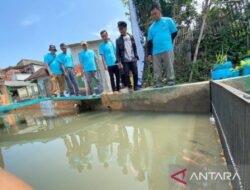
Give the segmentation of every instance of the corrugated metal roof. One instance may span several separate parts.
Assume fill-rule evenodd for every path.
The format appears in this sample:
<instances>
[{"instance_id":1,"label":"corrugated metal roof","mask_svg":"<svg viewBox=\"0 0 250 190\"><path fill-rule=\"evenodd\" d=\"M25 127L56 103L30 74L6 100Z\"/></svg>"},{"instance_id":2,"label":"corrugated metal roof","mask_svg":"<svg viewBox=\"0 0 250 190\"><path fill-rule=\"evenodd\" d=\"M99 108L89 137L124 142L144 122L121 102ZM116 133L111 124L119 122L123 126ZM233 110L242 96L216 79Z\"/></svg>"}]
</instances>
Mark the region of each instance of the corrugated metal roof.
<instances>
[{"instance_id":1,"label":"corrugated metal roof","mask_svg":"<svg viewBox=\"0 0 250 190\"><path fill-rule=\"evenodd\" d=\"M28 67L32 65L45 66L45 64L44 63L40 64L36 63L31 63L24 65L10 66L2 70L2 71L6 71L5 72L12 69L16 69L17 70L22 69L26 67Z\"/></svg>"},{"instance_id":2,"label":"corrugated metal roof","mask_svg":"<svg viewBox=\"0 0 250 190\"><path fill-rule=\"evenodd\" d=\"M41 61L29 59L21 59L17 64L17 66L21 66L33 64L37 65L41 65L45 64Z\"/></svg>"}]
</instances>

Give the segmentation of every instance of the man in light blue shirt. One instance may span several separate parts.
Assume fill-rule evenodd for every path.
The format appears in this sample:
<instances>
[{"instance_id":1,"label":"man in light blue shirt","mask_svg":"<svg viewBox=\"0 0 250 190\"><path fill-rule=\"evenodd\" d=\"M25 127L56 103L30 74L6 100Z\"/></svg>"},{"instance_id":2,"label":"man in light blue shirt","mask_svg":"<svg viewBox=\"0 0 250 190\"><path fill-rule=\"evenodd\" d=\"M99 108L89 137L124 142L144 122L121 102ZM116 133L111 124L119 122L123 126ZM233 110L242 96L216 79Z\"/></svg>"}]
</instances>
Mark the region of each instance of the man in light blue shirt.
<instances>
[{"instance_id":1,"label":"man in light blue shirt","mask_svg":"<svg viewBox=\"0 0 250 190\"><path fill-rule=\"evenodd\" d=\"M162 17L160 6L160 5L156 3L152 5L151 11L151 15L154 21L150 27L148 31L148 57L149 61L153 61L153 66L155 83L157 88L162 87L163 85L162 81L163 79L162 74L163 76L163 69L166 69L167 73L167 78L168 82L167 84L172 87L175 83L174 82L174 69L173 64L174 60L173 41L177 34L177 28L172 18L164 17ZM163 66L164 68L161 67Z\"/></svg>"},{"instance_id":2,"label":"man in light blue shirt","mask_svg":"<svg viewBox=\"0 0 250 190\"><path fill-rule=\"evenodd\" d=\"M88 43L86 42L81 42L81 45L83 49L79 54L79 61L82 66L82 76L83 74L86 78L87 84L89 89L89 93L90 95L94 95L96 94L95 91L93 83L94 83L97 85L98 89L98 94L101 94L103 90L99 77L97 75L97 58L95 52L92 50L88 49Z\"/></svg>"},{"instance_id":3,"label":"man in light blue shirt","mask_svg":"<svg viewBox=\"0 0 250 190\"><path fill-rule=\"evenodd\" d=\"M56 52L57 50L55 46L54 45L50 45L49 48L50 53L47 53L44 57L44 63L47 64L47 69L49 73L51 78L52 94L53 97L57 96L57 81L59 84L59 88L61 97L62 96L64 96L65 85L63 72L62 67L62 66L57 60Z\"/></svg>"},{"instance_id":4,"label":"man in light blue shirt","mask_svg":"<svg viewBox=\"0 0 250 190\"><path fill-rule=\"evenodd\" d=\"M111 84L111 85L113 92L119 92L120 90L120 74L118 65L116 59L116 50L114 45L109 39L108 34L106 30L104 30L100 32L101 37L103 40L103 41L99 46L99 52L102 57L102 61L104 65L105 70L108 70L110 78ZM114 77L115 75L115 79Z\"/></svg>"},{"instance_id":5,"label":"man in light blue shirt","mask_svg":"<svg viewBox=\"0 0 250 190\"><path fill-rule=\"evenodd\" d=\"M77 82L75 78L75 73L74 69L73 58L71 54L67 52L67 46L63 43L59 45L62 51L62 53L58 55L57 59L62 65L62 67L64 71L68 88L69 88L70 95L72 96L74 95L79 96L79 88Z\"/></svg>"}]
</instances>

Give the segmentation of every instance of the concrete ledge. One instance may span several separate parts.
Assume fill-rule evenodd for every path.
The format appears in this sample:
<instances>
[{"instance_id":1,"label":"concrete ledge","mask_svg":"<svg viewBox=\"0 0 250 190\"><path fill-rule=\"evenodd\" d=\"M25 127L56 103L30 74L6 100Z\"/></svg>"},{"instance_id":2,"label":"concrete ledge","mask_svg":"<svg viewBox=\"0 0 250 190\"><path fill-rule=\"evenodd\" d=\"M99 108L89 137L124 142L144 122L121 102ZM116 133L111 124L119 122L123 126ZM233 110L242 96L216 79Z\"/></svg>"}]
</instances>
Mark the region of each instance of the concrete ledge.
<instances>
[{"instance_id":1,"label":"concrete ledge","mask_svg":"<svg viewBox=\"0 0 250 190\"><path fill-rule=\"evenodd\" d=\"M210 89L209 82L208 81L204 82L195 83L179 85L172 87L165 87L158 89L149 88L134 92L115 95L102 95L102 102L103 106L107 107L113 110L136 111L163 111L167 112L192 113L206 113L210 112Z\"/></svg>"},{"instance_id":2,"label":"concrete ledge","mask_svg":"<svg viewBox=\"0 0 250 190\"><path fill-rule=\"evenodd\" d=\"M43 98L39 99L29 100L22 102L12 104L4 106L0 106L0 112L5 112L17 109L40 109L42 104L47 102L51 101L53 105L53 108L59 108L66 109L70 107L74 107L76 105L80 106L86 102L86 104L89 104L89 102L94 101L100 101L101 97L102 96L97 95L95 96L85 96L69 97Z\"/></svg>"},{"instance_id":3,"label":"concrete ledge","mask_svg":"<svg viewBox=\"0 0 250 190\"><path fill-rule=\"evenodd\" d=\"M245 76L241 77L232 78L228 79L220 80L218 82L228 85L241 91L249 93L250 91L250 76Z\"/></svg>"}]
</instances>

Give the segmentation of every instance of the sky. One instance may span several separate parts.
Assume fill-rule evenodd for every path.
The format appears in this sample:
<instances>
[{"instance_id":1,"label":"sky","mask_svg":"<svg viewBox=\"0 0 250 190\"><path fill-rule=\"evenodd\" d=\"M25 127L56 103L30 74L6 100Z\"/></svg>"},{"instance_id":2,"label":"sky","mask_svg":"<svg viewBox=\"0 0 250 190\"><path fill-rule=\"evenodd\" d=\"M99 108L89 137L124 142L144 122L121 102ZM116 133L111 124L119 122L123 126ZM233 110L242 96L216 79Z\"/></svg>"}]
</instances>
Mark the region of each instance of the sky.
<instances>
[{"instance_id":1,"label":"sky","mask_svg":"<svg viewBox=\"0 0 250 190\"><path fill-rule=\"evenodd\" d=\"M55 44L59 51L59 44L63 42L67 44L76 43L85 40L95 40L100 38L99 33L102 29L106 29L109 33L112 40L115 40L119 35L117 28L117 22L120 20L124 20L128 22L128 18L124 13L129 11L123 4L121 0L21 0L1 0L0 13L0 68L4 68L8 66L13 66L17 64L17 62L24 58L25 59L43 60L43 56L47 53L49 44Z\"/></svg>"}]
</instances>

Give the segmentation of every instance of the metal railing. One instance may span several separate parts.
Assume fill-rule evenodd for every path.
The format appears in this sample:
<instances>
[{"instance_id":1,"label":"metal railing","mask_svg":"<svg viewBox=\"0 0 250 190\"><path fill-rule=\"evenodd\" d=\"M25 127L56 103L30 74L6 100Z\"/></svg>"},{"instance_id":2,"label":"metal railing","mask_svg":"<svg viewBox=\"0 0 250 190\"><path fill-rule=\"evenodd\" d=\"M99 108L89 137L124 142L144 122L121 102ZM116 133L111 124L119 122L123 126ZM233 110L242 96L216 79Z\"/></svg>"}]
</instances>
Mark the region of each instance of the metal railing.
<instances>
[{"instance_id":1,"label":"metal railing","mask_svg":"<svg viewBox=\"0 0 250 190\"><path fill-rule=\"evenodd\" d=\"M235 190L237 189L250 190L250 168L249 170L250 162L250 101L244 98L245 93L227 85L216 82L211 82L211 95L212 109L217 125L225 155L228 165L233 167L229 167L230 172L238 172L241 179L239 180L232 181L232 184Z\"/></svg>"}]
</instances>

